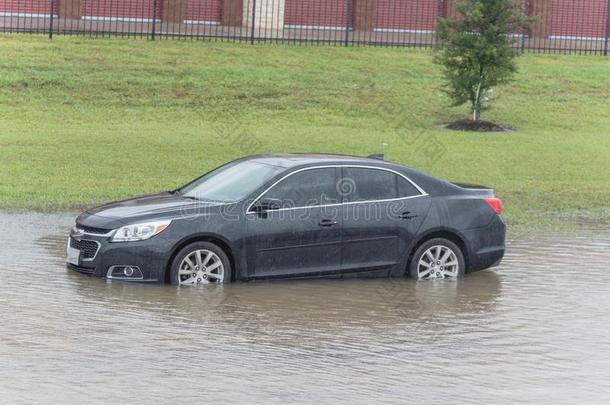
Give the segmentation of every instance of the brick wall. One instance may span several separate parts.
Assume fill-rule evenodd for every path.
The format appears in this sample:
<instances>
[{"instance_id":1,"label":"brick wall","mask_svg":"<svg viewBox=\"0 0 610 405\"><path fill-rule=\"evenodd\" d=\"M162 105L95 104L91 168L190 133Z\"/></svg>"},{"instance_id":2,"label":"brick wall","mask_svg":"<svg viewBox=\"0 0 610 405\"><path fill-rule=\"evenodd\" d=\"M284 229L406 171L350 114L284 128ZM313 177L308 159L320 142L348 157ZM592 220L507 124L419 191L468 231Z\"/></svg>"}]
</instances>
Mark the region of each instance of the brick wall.
<instances>
[{"instance_id":1,"label":"brick wall","mask_svg":"<svg viewBox=\"0 0 610 405\"><path fill-rule=\"evenodd\" d=\"M51 9L51 5L49 0L0 0L0 13L4 15L30 15L49 16ZM53 10L54 8L54 15L57 15L58 9L58 2L54 0Z\"/></svg>"},{"instance_id":2,"label":"brick wall","mask_svg":"<svg viewBox=\"0 0 610 405\"><path fill-rule=\"evenodd\" d=\"M149 20L153 18L153 0L81 0L81 12L84 17L93 18L109 18L120 19ZM161 15L161 3L159 0L157 14L159 19Z\"/></svg>"},{"instance_id":3,"label":"brick wall","mask_svg":"<svg viewBox=\"0 0 610 405\"><path fill-rule=\"evenodd\" d=\"M436 21L439 16L440 5L438 0L377 0L377 4L375 12L375 28L384 30L409 31L433 31L436 25Z\"/></svg>"},{"instance_id":4,"label":"brick wall","mask_svg":"<svg viewBox=\"0 0 610 405\"><path fill-rule=\"evenodd\" d=\"M569 0L552 0L552 4L551 35L562 37L576 37L601 38L605 36L607 10L608 4L607 0L587 0L583 1Z\"/></svg>"},{"instance_id":5,"label":"brick wall","mask_svg":"<svg viewBox=\"0 0 610 405\"><path fill-rule=\"evenodd\" d=\"M192 21L220 22L222 17L223 0L186 0L185 20Z\"/></svg>"},{"instance_id":6,"label":"brick wall","mask_svg":"<svg viewBox=\"0 0 610 405\"><path fill-rule=\"evenodd\" d=\"M345 27L347 21L351 24L353 17L347 18L348 7L345 0L285 0L285 25L296 26L338 27Z\"/></svg>"}]
</instances>

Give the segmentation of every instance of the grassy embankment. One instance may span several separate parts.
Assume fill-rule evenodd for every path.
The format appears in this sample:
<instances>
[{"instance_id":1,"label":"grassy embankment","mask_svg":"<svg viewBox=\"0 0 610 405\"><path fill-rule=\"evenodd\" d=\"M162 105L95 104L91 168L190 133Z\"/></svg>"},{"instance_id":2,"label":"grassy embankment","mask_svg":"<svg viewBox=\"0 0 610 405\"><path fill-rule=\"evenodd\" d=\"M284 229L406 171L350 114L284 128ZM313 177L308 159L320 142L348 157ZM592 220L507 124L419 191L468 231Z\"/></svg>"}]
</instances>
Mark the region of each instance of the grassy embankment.
<instances>
[{"instance_id":1,"label":"grassy embankment","mask_svg":"<svg viewBox=\"0 0 610 405\"><path fill-rule=\"evenodd\" d=\"M562 217L609 220L610 211L610 61L602 57L529 54L520 59L521 71L514 85L496 90L494 107L483 118L518 127L517 132L501 134L458 133L437 128L439 123L467 116L466 108L449 108L446 97L439 91L439 71L431 62L430 51L397 49L251 45L177 41L105 40L60 37L51 42L41 36L1 36L0 41L0 208L5 209L60 209L90 204L174 187L223 162L247 154L274 152L331 152L360 155L384 151L388 160L400 162L446 179L492 185L504 201L508 222L527 224L558 223Z\"/></svg>"}]
</instances>

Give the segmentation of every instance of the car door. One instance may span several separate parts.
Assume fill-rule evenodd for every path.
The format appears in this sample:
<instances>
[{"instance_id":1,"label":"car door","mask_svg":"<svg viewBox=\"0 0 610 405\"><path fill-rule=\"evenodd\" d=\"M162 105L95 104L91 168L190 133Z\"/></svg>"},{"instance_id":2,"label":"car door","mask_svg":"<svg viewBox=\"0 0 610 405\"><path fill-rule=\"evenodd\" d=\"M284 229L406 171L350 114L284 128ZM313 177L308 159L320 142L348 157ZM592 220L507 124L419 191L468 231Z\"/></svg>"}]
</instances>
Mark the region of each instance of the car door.
<instances>
[{"instance_id":1,"label":"car door","mask_svg":"<svg viewBox=\"0 0 610 405\"><path fill-rule=\"evenodd\" d=\"M247 217L248 240L247 244L248 258L248 274L252 278L307 275L340 272L341 234L342 221L336 185L340 175L340 169L332 167L300 169L286 176L261 195L254 203L250 211L256 211L257 201L280 201L279 209L270 209L259 212L248 212Z\"/></svg>"},{"instance_id":2,"label":"car door","mask_svg":"<svg viewBox=\"0 0 610 405\"><path fill-rule=\"evenodd\" d=\"M430 198L409 180L397 172L380 168L378 167L342 167L341 187L344 215L342 238L342 272L383 269L398 263L408 244L413 238L426 215L430 206Z\"/></svg>"}]
</instances>

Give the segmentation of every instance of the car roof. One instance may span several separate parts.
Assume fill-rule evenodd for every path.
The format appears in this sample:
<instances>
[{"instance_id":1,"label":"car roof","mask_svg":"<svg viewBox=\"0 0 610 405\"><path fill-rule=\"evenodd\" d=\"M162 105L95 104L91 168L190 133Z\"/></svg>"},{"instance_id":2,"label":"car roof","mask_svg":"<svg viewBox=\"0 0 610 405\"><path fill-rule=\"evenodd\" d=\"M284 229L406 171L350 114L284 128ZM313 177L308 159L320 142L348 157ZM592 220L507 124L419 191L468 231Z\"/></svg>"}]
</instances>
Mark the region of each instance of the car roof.
<instances>
[{"instance_id":1,"label":"car roof","mask_svg":"<svg viewBox=\"0 0 610 405\"><path fill-rule=\"evenodd\" d=\"M374 164L382 166L385 161L378 159L370 158L346 155L332 154L289 153L291 154L279 154L257 155L245 157L244 160L259 161L259 162L281 167L288 169L308 165L331 164L346 164L350 163L359 164Z\"/></svg>"}]
</instances>

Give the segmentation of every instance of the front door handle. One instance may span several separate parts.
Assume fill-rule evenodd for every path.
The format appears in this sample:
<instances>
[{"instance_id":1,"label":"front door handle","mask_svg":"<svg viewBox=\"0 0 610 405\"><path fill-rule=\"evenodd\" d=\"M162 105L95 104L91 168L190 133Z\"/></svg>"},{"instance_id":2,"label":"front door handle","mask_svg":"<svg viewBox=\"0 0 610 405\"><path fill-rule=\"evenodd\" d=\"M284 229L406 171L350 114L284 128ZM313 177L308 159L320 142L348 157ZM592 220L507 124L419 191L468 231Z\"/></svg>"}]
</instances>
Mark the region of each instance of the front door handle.
<instances>
[{"instance_id":1,"label":"front door handle","mask_svg":"<svg viewBox=\"0 0 610 405\"><path fill-rule=\"evenodd\" d=\"M332 220L328 219L324 219L319 222L319 226L324 227L331 227L335 225L337 225L337 221Z\"/></svg>"},{"instance_id":2,"label":"front door handle","mask_svg":"<svg viewBox=\"0 0 610 405\"><path fill-rule=\"evenodd\" d=\"M397 216L398 219L413 219L417 217L417 214L414 214L408 211L405 211Z\"/></svg>"}]
</instances>

